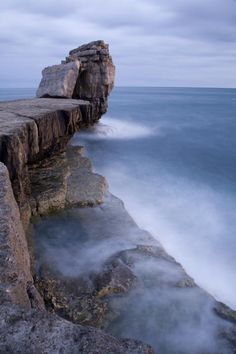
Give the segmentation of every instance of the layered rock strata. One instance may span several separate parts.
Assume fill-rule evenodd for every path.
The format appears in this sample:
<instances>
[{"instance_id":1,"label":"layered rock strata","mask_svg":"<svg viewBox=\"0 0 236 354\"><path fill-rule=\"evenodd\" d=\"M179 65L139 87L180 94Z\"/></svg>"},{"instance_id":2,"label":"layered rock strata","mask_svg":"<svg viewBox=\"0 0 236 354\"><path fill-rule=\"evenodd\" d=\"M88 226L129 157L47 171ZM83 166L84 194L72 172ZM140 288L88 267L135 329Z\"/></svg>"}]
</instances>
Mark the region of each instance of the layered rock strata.
<instances>
[{"instance_id":1,"label":"layered rock strata","mask_svg":"<svg viewBox=\"0 0 236 354\"><path fill-rule=\"evenodd\" d=\"M107 183L104 177L97 174L92 171L92 166L90 160L82 155L83 149L80 147L75 147L69 146L65 152L59 152L55 154L50 158L47 158L36 164L31 165L29 168L29 174L31 186L30 203L32 215L42 215L60 209L69 208L77 206L81 207L90 206L94 206L103 202L105 193L107 189Z\"/></svg>"},{"instance_id":2,"label":"layered rock strata","mask_svg":"<svg viewBox=\"0 0 236 354\"><path fill-rule=\"evenodd\" d=\"M88 100L91 105L93 120L96 121L107 111L108 102L107 104L108 97L114 85L115 73L115 67L113 63L112 58L109 53L109 46L103 40L98 40L81 46L70 51L68 57L64 60L63 60L61 65L55 65L44 69L42 73L43 77L37 91L37 97L61 97Z\"/></svg>"},{"instance_id":3,"label":"layered rock strata","mask_svg":"<svg viewBox=\"0 0 236 354\"><path fill-rule=\"evenodd\" d=\"M29 167L47 157L52 156L55 152L64 150L67 143L72 135L82 127L93 123L93 117L90 102L79 100L49 99L31 99L29 100L21 100L10 102L0 102L0 160L7 166L12 184L14 193L22 214L27 222L31 214L31 210L29 201L31 194L31 185L29 171Z\"/></svg>"}]
</instances>

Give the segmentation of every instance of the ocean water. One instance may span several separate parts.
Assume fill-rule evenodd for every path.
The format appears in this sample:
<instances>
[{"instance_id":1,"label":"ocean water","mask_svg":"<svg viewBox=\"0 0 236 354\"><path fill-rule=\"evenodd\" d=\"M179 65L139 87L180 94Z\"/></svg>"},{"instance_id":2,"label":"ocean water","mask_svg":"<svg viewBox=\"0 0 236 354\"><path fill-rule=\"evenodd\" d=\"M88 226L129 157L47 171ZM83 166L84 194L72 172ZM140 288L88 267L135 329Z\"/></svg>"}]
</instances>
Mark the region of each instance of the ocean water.
<instances>
[{"instance_id":1,"label":"ocean water","mask_svg":"<svg viewBox=\"0 0 236 354\"><path fill-rule=\"evenodd\" d=\"M30 98L35 96L36 89L34 88L0 88L0 101L5 101L19 99Z\"/></svg>"},{"instance_id":2,"label":"ocean water","mask_svg":"<svg viewBox=\"0 0 236 354\"><path fill-rule=\"evenodd\" d=\"M106 176L112 192L124 201L127 209L139 226L149 231L159 239L169 253L179 261L198 284L217 298L236 309L236 146L236 90L232 89L151 88L116 88L110 97L109 111L97 126L89 132L75 135L74 142L86 146L87 154L92 158L96 171Z\"/></svg>"},{"instance_id":3,"label":"ocean water","mask_svg":"<svg viewBox=\"0 0 236 354\"><path fill-rule=\"evenodd\" d=\"M85 145L87 155L91 157L96 171L106 176L111 192L123 200L127 209L139 226L149 231L158 238L169 253L179 261L198 284L220 300L236 309L236 177L236 90L232 89L154 88L116 88L110 98L108 112L95 128L75 135L72 143ZM34 96L35 89L0 89L0 101Z\"/></svg>"}]
</instances>

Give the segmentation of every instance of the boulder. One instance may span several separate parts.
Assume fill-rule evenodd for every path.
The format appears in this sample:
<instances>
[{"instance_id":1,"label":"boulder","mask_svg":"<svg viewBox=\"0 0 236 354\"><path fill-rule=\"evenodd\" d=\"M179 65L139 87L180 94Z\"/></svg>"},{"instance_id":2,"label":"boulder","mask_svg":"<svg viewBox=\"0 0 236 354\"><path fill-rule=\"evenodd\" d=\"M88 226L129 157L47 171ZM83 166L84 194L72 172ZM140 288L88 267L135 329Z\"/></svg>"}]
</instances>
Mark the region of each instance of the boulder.
<instances>
[{"instance_id":1,"label":"boulder","mask_svg":"<svg viewBox=\"0 0 236 354\"><path fill-rule=\"evenodd\" d=\"M90 102L90 107L84 107L85 110L90 110L85 114L93 118L87 121L86 124L88 126L99 120L104 113L106 113L108 105L107 100L110 93L114 86L115 74L115 67L113 63L112 58L109 53L109 46L103 40L98 40L78 47L78 48L71 50L65 60L62 60L60 65L56 65L45 68L42 73L43 77L37 91L37 97L58 97L80 99L84 99Z\"/></svg>"},{"instance_id":2,"label":"boulder","mask_svg":"<svg viewBox=\"0 0 236 354\"><path fill-rule=\"evenodd\" d=\"M41 72L43 76L36 94L38 98L45 97L52 97L71 98L73 94L74 90L79 74L80 62L76 60L66 64L55 65L47 67Z\"/></svg>"}]
</instances>

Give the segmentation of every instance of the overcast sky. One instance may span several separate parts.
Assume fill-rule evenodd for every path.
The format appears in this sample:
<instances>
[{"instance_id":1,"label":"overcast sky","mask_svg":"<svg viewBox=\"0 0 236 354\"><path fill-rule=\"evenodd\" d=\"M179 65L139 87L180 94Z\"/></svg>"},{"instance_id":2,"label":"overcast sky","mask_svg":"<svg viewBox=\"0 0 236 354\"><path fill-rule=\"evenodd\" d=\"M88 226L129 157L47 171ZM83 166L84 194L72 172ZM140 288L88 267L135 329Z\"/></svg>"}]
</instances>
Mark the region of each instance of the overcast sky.
<instances>
[{"instance_id":1,"label":"overcast sky","mask_svg":"<svg viewBox=\"0 0 236 354\"><path fill-rule=\"evenodd\" d=\"M0 87L34 87L38 85L43 67L60 62L67 54L69 50L92 40L103 39L110 44L110 50L117 69L117 77L116 84L120 86L197 86L220 87L236 87L236 0L90 0L86 1L74 0L0 0Z\"/></svg>"}]
</instances>

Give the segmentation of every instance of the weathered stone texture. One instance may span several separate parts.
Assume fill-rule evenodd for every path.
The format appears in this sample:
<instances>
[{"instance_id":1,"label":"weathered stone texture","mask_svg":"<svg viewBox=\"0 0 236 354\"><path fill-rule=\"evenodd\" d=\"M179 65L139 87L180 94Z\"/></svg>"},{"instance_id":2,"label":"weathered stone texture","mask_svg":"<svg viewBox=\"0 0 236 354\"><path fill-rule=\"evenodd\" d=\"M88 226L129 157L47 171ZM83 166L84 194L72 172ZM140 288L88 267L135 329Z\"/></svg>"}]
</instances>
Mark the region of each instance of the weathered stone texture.
<instances>
[{"instance_id":1,"label":"weathered stone texture","mask_svg":"<svg viewBox=\"0 0 236 354\"><path fill-rule=\"evenodd\" d=\"M13 302L23 305L27 307L31 307L34 301L38 301L37 306L43 308L43 303L33 285L33 281L30 268L30 259L24 231L21 223L19 210L14 197L7 169L1 162L0 164L0 237L1 241L0 246L0 284L1 304L5 302Z\"/></svg>"},{"instance_id":2,"label":"weathered stone texture","mask_svg":"<svg viewBox=\"0 0 236 354\"><path fill-rule=\"evenodd\" d=\"M126 339L118 339L102 331L94 329L90 327L75 325L57 316L45 311L43 301L34 285L30 269L30 258L24 231L20 219L20 215L18 207L14 197L8 172L6 166L0 163L0 262L0 353L20 353L24 354L53 353L96 353L100 354L107 353L124 353L155 354L150 346L138 341ZM85 296L84 302L85 304L87 299ZM94 308L88 308L88 312Z\"/></svg>"},{"instance_id":3,"label":"weathered stone texture","mask_svg":"<svg viewBox=\"0 0 236 354\"><path fill-rule=\"evenodd\" d=\"M76 84L73 96L75 98L79 98L89 100L92 104L93 110L93 114L98 120L107 110L107 98L114 86L115 74L115 67L109 52L109 46L103 41L95 41L72 50L66 60L68 62L76 60L81 60L81 65L80 74Z\"/></svg>"},{"instance_id":4,"label":"weathered stone texture","mask_svg":"<svg viewBox=\"0 0 236 354\"><path fill-rule=\"evenodd\" d=\"M107 189L107 183L105 178L93 172L91 163L89 159L82 156L80 147L75 147L69 146L65 152L54 154L51 158L45 159L39 163L31 165L29 169L29 176L31 187L30 203L31 207L32 215L42 215L52 211L69 207L78 206L82 207L87 206L93 206L102 203Z\"/></svg>"},{"instance_id":5,"label":"weathered stone texture","mask_svg":"<svg viewBox=\"0 0 236 354\"><path fill-rule=\"evenodd\" d=\"M1 338L0 345L0 353L7 353L11 354L15 353L30 354L48 354L46 353L55 354L61 353L64 354L109 354L155 354L150 346L139 341L128 339L118 339L102 331L89 327L75 325L52 314L32 310L28 312L14 305L11 307L1 307L1 311L0 334Z\"/></svg>"},{"instance_id":6,"label":"weathered stone texture","mask_svg":"<svg viewBox=\"0 0 236 354\"><path fill-rule=\"evenodd\" d=\"M55 65L45 68L42 72L43 76L36 94L38 98L39 97L59 97L70 98L72 97L76 82L79 75L79 69L80 65L79 61L75 61L65 64Z\"/></svg>"},{"instance_id":7,"label":"weathered stone texture","mask_svg":"<svg viewBox=\"0 0 236 354\"><path fill-rule=\"evenodd\" d=\"M14 193L21 210L27 219L30 215L29 205L27 200L31 192L31 188L28 170L28 166L45 158L51 155L57 151L63 150L71 136L83 126L93 122L92 111L89 102L80 100L48 99L40 99L22 100L10 102L0 102L0 160L7 166L13 186Z\"/></svg>"},{"instance_id":8,"label":"weathered stone texture","mask_svg":"<svg viewBox=\"0 0 236 354\"><path fill-rule=\"evenodd\" d=\"M67 98L82 99L90 101L91 107L91 114L93 118L93 121L97 121L107 110L107 99L114 85L115 75L115 67L113 63L112 58L109 53L109 46L103 41L99 40L81 46L72 50L66 58L61 64L45 68L42 73L43 77L37 91L37 97L62 97ZM91 124L88 120L88 125Z\"/></svg>"}]
</instances>

